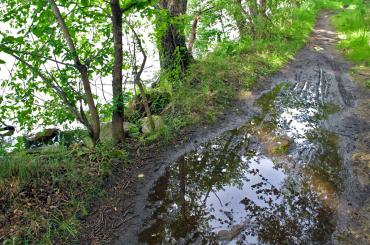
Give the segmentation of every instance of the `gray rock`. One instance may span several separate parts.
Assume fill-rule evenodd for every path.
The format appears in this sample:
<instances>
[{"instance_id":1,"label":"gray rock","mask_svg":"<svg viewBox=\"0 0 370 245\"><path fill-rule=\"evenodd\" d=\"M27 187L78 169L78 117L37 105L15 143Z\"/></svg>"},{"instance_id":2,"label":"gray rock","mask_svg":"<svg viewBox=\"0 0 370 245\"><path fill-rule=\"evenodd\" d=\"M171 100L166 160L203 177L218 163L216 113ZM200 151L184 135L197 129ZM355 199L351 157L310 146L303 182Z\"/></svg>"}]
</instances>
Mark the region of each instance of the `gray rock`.
<instances>
[{"instance_id":1,"label":"gray rock","mask_svg":"<svg viewBox=\"0 0 370 245\"><path fill-rule=\"evenodd\" d=\"M223 240L230 241L232 240L240 234L246 227L246 223L240 223L242 224L238 224L231 226L232 227L228 230L220 230L217 234L218 239Z\"/></svg>"},{"instance_id":2,"label":"gray rock","mask_svg":"<svg viewBox=\"0 0 370 245\"><path fill-rule=\"evenodd\" d=\"M145 117L140 120L141 124L142 132L145 134L149 134L153 131L151 127L149 118L147 117ZM162 117L157 115L153 115L152 117L155 125L155 130L157 130L161 129L164 125Z\"/></svg>"}]
</instances>

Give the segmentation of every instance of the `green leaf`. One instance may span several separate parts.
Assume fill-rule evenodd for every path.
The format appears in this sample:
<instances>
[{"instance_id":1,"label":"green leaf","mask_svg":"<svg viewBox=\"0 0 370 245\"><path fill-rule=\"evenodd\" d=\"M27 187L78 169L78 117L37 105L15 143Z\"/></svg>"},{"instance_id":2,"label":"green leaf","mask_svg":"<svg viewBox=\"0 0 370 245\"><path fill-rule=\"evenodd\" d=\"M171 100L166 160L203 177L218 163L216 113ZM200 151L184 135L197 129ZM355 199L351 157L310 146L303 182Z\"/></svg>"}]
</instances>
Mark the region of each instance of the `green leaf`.
<instances>
[{"instance_id":1,"label":"green leaf","mask_svg":"<svg viewBox=\"0 0 370 245\"><path fill-rule=\"evenodd\" d=\"M89 0L81 0L81 4L84 6L88 6L89 4Z\"/></svg>"},{"instance_id":2,"label":"green leaf","mask_svg":"<svg viewBox=\"0 0 370 245\"><path fill-rule=\"evenodd\" d=\"M0 59L0 64L5 64L6 62L4 60Z\"/></svg>"}]
</instances>

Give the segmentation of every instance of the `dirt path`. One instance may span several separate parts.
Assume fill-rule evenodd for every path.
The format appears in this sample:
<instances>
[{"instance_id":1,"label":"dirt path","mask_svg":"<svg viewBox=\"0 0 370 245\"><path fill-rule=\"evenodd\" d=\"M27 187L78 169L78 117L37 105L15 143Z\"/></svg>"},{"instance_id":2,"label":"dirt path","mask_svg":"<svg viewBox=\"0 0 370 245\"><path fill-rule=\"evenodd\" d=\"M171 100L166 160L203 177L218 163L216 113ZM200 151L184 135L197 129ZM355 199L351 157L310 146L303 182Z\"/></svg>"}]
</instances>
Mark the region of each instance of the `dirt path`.
<instances>
[{"instance_id":1,"label":"dirt path","mask_svg":"<svg viewBox=\"0 0 370 245\"><path fill-rule=\"evenodd\" d=\"M319 15L315 28L309 42L297 55L294 61L272 78L272 84L287 81L296 85L296 89L301 89L302 94L306 90L317 91L317 99L339 106L340 111L331 115L322 123L325 128L335 133L339 139L339 154L342 159L343 169L340 176L343 180L343 185L337 209L337 227L332 242L339 244L370 244L370 238L370 158L370 92L363 84L359 84L352 80L350 73L351 66L335 48L338 38L330 22L330 17L335 13L326 11ZM327 79L319 78L325 76Z\"/></svg>"},{"instance_id":2,"label":"dirt path","mask_svg":"<svg viewBox=\"0 0 370 245\"><path fill-rule=\"evenodd\" d=\"M168 172L167 167L181 156L199 147L199 145L221 135L225 132L241 126L261 111L255 103L256 98L272 90L277 84L286 83L291 86L291 92L301 98L305 99L309 105L332 105L339 110L319 122L320 126L336 134L338 139L338 152L343 166L338 177L344 180L343 181L336 205L336 214L337 224L331 240L332 242L344 244L366 244L369 240L369 230L370 211L369 199L370 195L369 180L370 126L369 102L370 96L369 91L352 82L349 73L350 66L336 50L337 36L330 24L330 12L322 12L319 16L313 33L308 43L297 55L294 60L278 73L264 82L262 87L247 98L239 103L235 111L224 115L216 126L206 127L183 133L183 139L164 149L149 152L138 160L142 162L134 174L145 176L137 180L132 187L133 191L117 198L125 199L122 204L130 208L124 215L130 219L115 231L115 244L138 244L138 235L148 223L154 209L147 208L148 204L147 198L153 187L158 188L157 180ZM300 147L297 142L291 150L291 158L300 159L302 155L311 155L313 150L308 147Z\"/></svg>"}]
</instances>

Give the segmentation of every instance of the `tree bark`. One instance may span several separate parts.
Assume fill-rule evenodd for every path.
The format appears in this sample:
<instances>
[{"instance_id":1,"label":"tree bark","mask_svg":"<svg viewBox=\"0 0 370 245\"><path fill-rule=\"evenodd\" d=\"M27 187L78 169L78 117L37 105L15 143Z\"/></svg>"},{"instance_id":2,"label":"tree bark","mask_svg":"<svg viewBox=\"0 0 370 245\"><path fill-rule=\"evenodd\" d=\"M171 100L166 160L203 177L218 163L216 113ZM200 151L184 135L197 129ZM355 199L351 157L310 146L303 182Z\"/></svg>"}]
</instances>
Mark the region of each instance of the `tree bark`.
<instances>
[{"instance_id":1,"label":"tree bark","mask_svg":"<svg viewBox=\"0 0 370 245\"><path fill-rule=\"evenodd\" d=\"M76 68L80 73L84 89L86 96L87 103L91 114L91 127L89 133L94 145L96 144L99 139L100 135L100 120L99 115L93 96L91 89L87 65L82 64L79 57L74 43L69 31L61 14L59 9L54 0L48 0L51 6L52 11L57 20L59 26L67 43L69 49L73 56L74 64Z\"/></svg>"},{"instance_id":2,"label":"tree bark","mask_svg":"<svg viewBox=\"0 0 370 245\"><path fill-rule=\"evenodd\" d=\"M196 15L193 20L193 22L191 31L188 44L188 51L191 57L192 55L193 57L193 47L196 39L197 29L198 24L200 19L200 16L198 15Z\"/></svg>"},{"instance_id":3,"label":"tree bark","mask_svg":"<svg viewBox=\"0 0 370 245\"><path fill-rule=\"evenodd\" d=\"M123 59L122 34L122 11L120 7L120 0L110 0L111 7L112 17L111 17L113 29L114 47L114 55L113 78L112 86L113 90L113 99L114 107L112 117L112 137L115 144L123 143L124 139L124 131L123 127L124 117L124 103L122 93L122 89L123 77L122 73Z\"/></svg>"},{"instance_id":4,"label":"tree bark","mask_svg":"<svg viewBox=\"0 0 370 245\"><path fill-rule=\"evenodd\" d=\"M160 9L164 9L168 11L169 19L167 22L167 28L161 37L160 42L160 50L161 68L165 70L169 70L176 69L179 64L182 71L184 73L190 62L191 58L187 49L186 45L186 41L184 30L184 23L178 17L186 13L187 7L187 0L160 0L158 4Z\"/></svg>"}]
</instances>

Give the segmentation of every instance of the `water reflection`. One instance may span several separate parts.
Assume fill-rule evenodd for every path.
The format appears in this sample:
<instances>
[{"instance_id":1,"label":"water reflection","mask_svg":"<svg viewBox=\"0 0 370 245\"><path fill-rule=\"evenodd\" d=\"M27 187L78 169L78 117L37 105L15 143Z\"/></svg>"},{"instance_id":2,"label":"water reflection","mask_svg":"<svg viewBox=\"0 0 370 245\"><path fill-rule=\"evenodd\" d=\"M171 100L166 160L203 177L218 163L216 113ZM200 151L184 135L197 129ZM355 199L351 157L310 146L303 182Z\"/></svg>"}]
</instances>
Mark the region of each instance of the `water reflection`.
<instances>
[{"instance_id":1,"label":"water reflection","mask_svg":"<svg viewBox=\"0 0 370 245\"><path fill-rule=\"evenodd\" d=\"M294 94L292 88L282 86L268 94L272 100L263 99L265 103L261 105L264 113L259 119L241 128L230 131L218 138L200 146L195 150L183 156L170 166L165 174L157 182L147 200L147 208L153 211L153 215L146 222L139 236L139 241L151 244L322 244L328 242L335 227L334 219L339 181L337 176L340 169L340 160L337 152L335 136L319 127L318 122L322 103L317 103L317 108L308 103L309 110L313 113L305 113L304 107L308 106L297 99L285 99ZM259 138L255 136L257 131L266 126L275 134L287 134L291 131L293 139L299 139L289 157L275 161L260 152ZM293 130L300 120L307 126L303 131ZM293 116L289 119L296 123L284 124L287 114ZM290 109L300 113L288 113ZM276 102L280 105L277 109Z\"/></svg>"},{"instance_id":2,"label":"water reflection","mask_svg":"<svg viewBox=\"0 0 370 245\"><path fill-rule=\"evenodd\" d=\"M298 174L294 171L290 172L273 163L270 159L252 150L250 146L250 140L245 137L240 137L235 131L230 133L226 141L220 139L202 146L197 150L180 158L158 181L148 200L148 207L154 210L153 217L148 221L147 226L140 234L140 241L152 244L204 243L208 244L231 240L231 244L243 244L247 242L273 244L309 244L320 243L329 239L334 227L332 220L333 210L329 203L321 201L320 194L317 190L317 176L321 176L320 169L305 167ZM327 194L324 187L323 193Z\"/></svg>"}]
</instances>

